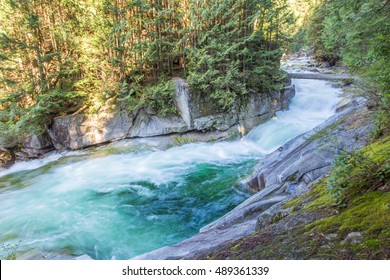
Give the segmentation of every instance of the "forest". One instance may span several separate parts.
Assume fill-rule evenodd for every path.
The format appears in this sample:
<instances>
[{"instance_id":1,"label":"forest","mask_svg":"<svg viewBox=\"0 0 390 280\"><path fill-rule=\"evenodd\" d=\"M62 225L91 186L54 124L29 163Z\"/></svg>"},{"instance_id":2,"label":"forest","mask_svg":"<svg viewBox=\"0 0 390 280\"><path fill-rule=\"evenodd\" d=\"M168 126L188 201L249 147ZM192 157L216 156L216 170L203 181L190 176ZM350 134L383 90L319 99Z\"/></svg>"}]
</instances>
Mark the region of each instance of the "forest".
<instances>
[{"instance_id":1,"label":"forest","mask_svg":"<svg viewBox=\"0 0 390 280\"><path fill-rule=\"evenodd\" d=\"M182 77L188 81L191 89L211 97L221 109L227 109L236 99L243 98L249 92L269 92L279 88L285 75L279 70L282 53L313 45L318 60L346 66L351 72L364 77L366 92L379 109L380 126L384 126L388 117L389 105L390 64L389 59L390 44L389 1L365 0L187 0L60 0L5 0L0 3L0 60L0 144L5 147L13 147L21 143L26 136L39 133L49 126L53 117L81 112L92 113L108 110L131 110L148 106L163 115L177 114L174 104L172 77Z\"/></svg>"},{"instance_id":2,"label":"forest","mask_svg":"<svg viewBox=\"0 0 390 280\"><path fill-rule=\"evenodd\" d=\"M330 65L338 64L347 67L350 72L359 77L359 82L362 89L360 93L370 101L371 107L375 108L377 116L375 133L379 136L389 131L390 93L390 23L388 19L390 12L390 0L324 0L322 1L315 1L308 7L304 22L296 35L297 42L308 44L314 47L317 59L330 62Z\"/></svg>"},{"instance_id":3,"label":"forest","mask_svg":"<svg viewBox=\"0 0 390 280\"><path fill-rule=\"evenodd\" d=\"M228 108L237 98L241 98L251 91L258 92L272 91L280 86L283 76L279 69L279 62L289 27L294 19L287 0L140 0L60 0L6 0L1 2L0 57L1 61L0 84L0 138L3 146L11 147L19 144L26 135L38 133L48 126L53 117L79 112L94 113L103 110L131 110L146 106L151 107L162 115L175 114L172 77L182 77L187 79L191 88L211 97L221 109Z\"/></svg>"},{"instance_id":4,"label":"forest","mask_svg":"<svg viewBox=\"0 0 390 280\"><path fill-rule=\"evenodd\" d=\"M169 259L182 259L196 249L208 254L195 257L210 259L390 259L390 253L390 48L390 0L1 0L0 5L0 231L0 259L46 258L47 252L66 259L78 256L99 259L128 259L161 248L164 255L169 246L190 238L199 238L197 242L189 241L189 250L175 248L162 257ZM176 97L178 79L185 84L186 94L197 96L190 101L200 106L201 102L212 103L210 111L185 122ZM119 116L114 124L103 121L101 125L93 118ZM42 153L28 154L34 148L31 140L36 138ZM280 69L291 61L295 63L290 74ZM244 117L253 125L246 131L242 125ZM291 72L312 75L293 79ZM228 122L225 127L217 123L221 120ZM333 76L340 79L317 78ZM136 133L128 133L135 127Z\"/></svg>"}]
</instances>

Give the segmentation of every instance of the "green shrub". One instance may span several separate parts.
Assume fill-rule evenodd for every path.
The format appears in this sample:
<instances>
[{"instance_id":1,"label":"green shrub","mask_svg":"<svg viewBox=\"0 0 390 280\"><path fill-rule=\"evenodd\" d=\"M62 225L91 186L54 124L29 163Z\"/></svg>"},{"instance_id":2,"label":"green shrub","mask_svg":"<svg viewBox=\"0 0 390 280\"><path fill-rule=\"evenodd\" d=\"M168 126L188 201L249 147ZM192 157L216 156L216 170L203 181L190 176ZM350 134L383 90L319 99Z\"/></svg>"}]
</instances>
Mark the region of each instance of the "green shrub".
<instances>
[{"instance_id":1,"label":"green shrub","mask_svg":"<svg viewBox=\"0 0 390 280\"><path fill-rule=\"evenodd\" d=\"M147 102L146 103L152 108L157 111L160 115L165 116L170 115L174 115L178 113L177 108L174 101L174 94L175 96L174 88L174 84L171 80L165 81L167 80L161 80L158 84L144 88L144 98Z\"/></svg>"},{"instance_id":2,"label":"green shrub","mask_svg":"<svg viewBox=\"0 0 390 280\"><path fill-rule=\"evenodd\" d=\"M384 185L389 181L390 175L390 165L388 160L383 161L375 160L367 151L367 147L364 150L351 152L342 152L340 156L336 159L330 174L326 182L328 188L332 197L334 198L336 203L343 206L352 198L359 194L372 190L374 190Z\"/></svg>"}]
</instances>

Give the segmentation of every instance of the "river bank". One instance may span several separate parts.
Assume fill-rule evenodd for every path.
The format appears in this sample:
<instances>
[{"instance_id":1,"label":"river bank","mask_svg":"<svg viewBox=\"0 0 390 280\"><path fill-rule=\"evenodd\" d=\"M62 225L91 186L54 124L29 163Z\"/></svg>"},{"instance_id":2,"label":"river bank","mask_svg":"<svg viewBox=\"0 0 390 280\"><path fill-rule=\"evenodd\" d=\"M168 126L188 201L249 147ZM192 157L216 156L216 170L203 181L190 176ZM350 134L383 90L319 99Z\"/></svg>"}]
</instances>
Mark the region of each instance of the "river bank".
<instances>
[{"instance_id":1,"label":"river bank","mask_svg":"<svg viewBox=\"0 0 390 280\"><path fill-rule=\"evenodd\" d=\"M242 183L248 188L257 192L226 215L209 225L201 229L199 234L174 246L164 248L137 257L134 259L182 259L207 258L209 252L220 252L218 248L229 242L254 233L256 229L260 229L266 225L272 224L272 221L288 215L288 211L282 208L285 203L295 197L307 193L313 184L327 174L335 158L342 149L351 150L362 148L369 138L369 132L372 126L368 112L363 101L352 100L347 106L343 106L343 110L332 117L324 123L312 130L286 143L274 152L262 159L255 169L254 176ZM220 258L230 245L220 253L215 253L210 255ZM294 226L287 223L283 228L287 231Z\"/></svg>"},{"instance_id":2,"label":"river bank","mask_svg":"<svg viewBox=\"0 0 390 280\"><path fill-rule=\"evenodd\" d=\"M171 147L185 143L232 140L244 135L254 127L270 119L278 110L286 110L295 94L295 90L289 79L285 79L285 88L267 93L250 93L243 99L236 100L229 108L222 110L209 97L190 90L186 81L176 77L174 86L175 105L178 111L177 115L160 116L149 107L128 111L105 111L95 114L75 114L54 118L51 123L42 134L29 136L21 147L10 147L0 146L0 167L9 167L15 162L41 158L56 152L71 150L80 150L104 145L122 140L147 141L163 148Z\"/></svg>"},{"instance_id":3,"label":"river bank","mask_svg":"<svg viewBox=\"0 0 390 280\"><path fill-rule=\"evenodd\" d=\"M357 191L344 206L337 203L328 185L331 167L337 157L343 153L351 154L360 149L371 158L371 162L389 162L389 138L380 139L365 148L371 139L371 132L373 128L373 113L363 98L354 98L349 95L355 91L355 85L349 81L344 89L347 96L337 109L335 114L322 124L310 131L288 142L272 153L264 157L256 167L252 177L242 184L256 193L223 217L201 229L199 234L178 244L135 257L134 259L389 259L389 226L388 211L390 203L389 188L383 176L384 183L375 188ZM307 59L301 58L299 62L306 68L308 63ZM296 72L304 74L309 71L300 69ZM337 74L337 80L345 79ZM358 180L351 175L350 181Z\"/></svg>"},{"instance_id":4,"label":"river bank","mask_svg":"<svg viewBox=\"0 0 390 280\"><path fill-rule=\"evenodd\" d=\"M55 252L59 255L88 255L95 259L126 259L168 245L174 244L194 235L202 228L231 210L250 196L248 190L238 183L252 172L254 166L264 155L278 148L285 142L321 123L335 112L336 104L340 102L339 90L320 80L320 88L315 80L298 86L300 92L292 102L288 111L278 112L275 118L254 130L244 139L231 142L205 143L190 143L165 150L143 143L122 142L90 150L76 151L37 161L19 163L10 168L8 173L0 178L2 186L0 194L2 209L0 218L2 222L3 242L10 242L14 239L22 240L17 252L21 258L39 258L36 253L28 254L33 248L49 252ZM22 229L18 225L24 225Z\"/></svg>"}]
</instances>

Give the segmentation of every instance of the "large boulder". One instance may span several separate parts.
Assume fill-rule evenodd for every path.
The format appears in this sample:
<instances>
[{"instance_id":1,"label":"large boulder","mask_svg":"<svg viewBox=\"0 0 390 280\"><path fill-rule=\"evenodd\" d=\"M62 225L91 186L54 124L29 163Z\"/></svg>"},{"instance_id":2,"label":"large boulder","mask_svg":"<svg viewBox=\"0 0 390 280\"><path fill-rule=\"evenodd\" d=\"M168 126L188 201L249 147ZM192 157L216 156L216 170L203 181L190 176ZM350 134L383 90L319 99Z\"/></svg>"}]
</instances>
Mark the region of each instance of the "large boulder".
<instances>
[{"instance_id":1,"label":"large boulder","mask_svg":"<svg viewBox=\"0 0 390 280\"><path fill-rule=\"evenodd\" d=\"M116 113L118 114L84 115L86 114L71 115L54 119L53 123L49 131L53 143L56 149L80 149L95 145L125 138L128 134L133 123L133 118L131 114L123 113Z\"/></svg>"}]
</instances>

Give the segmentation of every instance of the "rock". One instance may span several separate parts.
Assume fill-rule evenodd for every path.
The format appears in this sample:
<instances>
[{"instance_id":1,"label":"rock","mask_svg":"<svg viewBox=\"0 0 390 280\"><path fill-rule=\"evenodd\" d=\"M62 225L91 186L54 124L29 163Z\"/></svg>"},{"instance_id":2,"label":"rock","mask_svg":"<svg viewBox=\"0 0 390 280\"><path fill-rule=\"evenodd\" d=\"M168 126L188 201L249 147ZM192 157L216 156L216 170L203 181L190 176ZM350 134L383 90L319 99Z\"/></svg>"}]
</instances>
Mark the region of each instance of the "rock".
<instances>
[{"instance_id":1,"label":"rock","mask_svg":"<svg viewBox=\"0 0 390 280\"><path fill-rule=\"evenodd\" d=\"M266 187L266 184L264 174L259 174L259 176L254 177L245 184L247 184L247 188L252 192L258 192Z\"/></svg>"},{"instance_id":2,"label":"rock","mask_svg":"<svg viewBox=\"0 0 390 280\"><path fill-rule=\"evenodd\" d=\"M174 78L175 86L175 103L179 111L182 118L187 125L190 130L193 126L193 117L190 111L190 93L188 84L185 80L180 78L176 78L175 80Z\"/></svg>"},{"instance_id":3,"label":"rock","mask_svg":"<svg viewBox=\"0 0 390 280\"><path fill-rule=\"evenodd\" d=\"M91 146L125 138L133 124L133 118L131 114L123 113L116 113L118 114L84 115L86 114L71 115L54 119L52 126L49 130L49 134L56 149L60 150L65 149L73 149L73 150L85 148Z\"/></svg>"},{"instance_id":4,"label":"rock","mask_svg":"<svg viewBox=\"0 0 390 280\"><path fill-rule=\"evenodd\" d=\"M237 115L227 113L225 114L212 115L208 116L194 119L194 124L193 128L199 131L217 130L221 131L225 131L232 127L238 123L238 119Z\"/></svg>"},{"instance_id":5,"label":"rock","mask_svg":"<svg viewBox=\"0 0 390 280\"><path fill-rule=\"evenodd\" d=\"M295 95L295 87L294 85L291 85L287 86L283 89L279 91L274 92L272 95L272 99L273 99L272 103L273 107L272 108L273 112L275 112L279 110L284 110L288 109L289 105L290 104L292 99Z\"/></svg>"},{"instance_id":6,"label":"rock","mask_svg":"<svg viewBox=\"0 0 390 280\"><path fill-rule=\"evenodd\" d=\"M362 243L363 239L363 234L360 232L352 232L347 235L347 237L340 243L343 244L358 244Z\"/></svg>"},{"instance_id":7,"label":"rock","mask_svg":"<svg viewBox=\"0 0 390 280\"><path fill-rule=\"evenodd\" d=\"M251 94L248 98L246 102L243 102L240 107L240 112L238 116L240 126L243 128L245 133L249 132L253 128L259 124L264 122L268 120L273 116L275 112L280 106L275 105L273 102L279 102L279 100L272 100L272 94Z\"/></svg>"},{"instance_id":8,"label":"rock","mask_svg":"<svg viewBox=\"0 0 390 280\"><path fill-rule=\"evenodd\" d=\"M295 92L294 86L289 85L283 90L275 93L255 94L250 94L245 102L239 100L227 110L223 110L217 106L215 102L205 95L197 92L190 92L187 82L180 78L175 78L175 103L181 116L172 116L162 117L150 108L141 109L137 111L129 112L105 113L91 115L79 114L55 118L48 132L55 148L59 150L68 149L79 149L127 138L151 137L186 133L193 130L202 131L224 131L233 130L238 132L238 126L242 135L254 127L272 117L277 110L286 109ZM37 149L28 149L20 153L26 158L34 157Z\"/></svg>"},{"instance_id":9,"label":"rock","mask_svg":"<svg viewBox=\"0 0 390 280\"><path fill-rule=\"evenodd\" d=\"M297 57L307 57L307 55L306 50L302 49L297 53Z\"/></svg>"},{"instance_id":10,"label":"rock","mask_svg":"<svg viewBox=\"0 0 390 280\"><path fill-rule=\"evenodd\" d=\"M379 191L383 191L386 192L390 191L390 186L389 185L385 185L383 186L378 188Z\"/></svg>"},{"instance_id":11,"label":"rock","mask_svg":"<svg viewBox=\"0 0 390 280\"><path fill-rule=\"evenodd\" d=\"M157 115L157 113L153 108L149 107L148 106L145 110L146 113L151 116L156 115Z\"/></svg>"},{"instance_id":12,"label":"rock","mask_svg":"<svg viewBox=\"0 0 390 280\"><path fill-rule=\"evenodd\" d=\"M331 233L333 234L329 234L325 236L325 240L329 241L333 241L337 239L338 237L339 236L335 233Z\"/></svg>"},{"instance_id":13,"label":"rock","mask_svg":"<svg viewBox=\"0 0 390 280\"><path fill-rule=\"evenodd\" d=\"M28 251L27 251L17 255L17 259L24 260L94 260L90 256L86 254L78 256L70 255L66 253L58 252L49 252L43 251L39 249L33 249Z\"/></svg>"},{"instance_id":14,"label":"rock","mask_svg":"<svg viewBox=\"0 0 390 280\"><path fill-rule=\"evenodd\" d=\"M54 150L54 147L50 137L48 133L47 134L46 132L39 135L35 135L31 136L25 140L23 147L20 151L17 152L18 156L16 159L19 160L33 159L42 157L42 156L51 151Z\"/></svg>"},{"instance_id":15,"label":"rock","mask_svg":"<svg viewBox=\"0 0 390 280\"><path fill-rule=\"evenodd\" d=\"M188 127L186 123L180 118L175 116L171 117L166 117L150 116L145 112L141 111L138 115L135 121L133 126L129 132L126 137L130 138L139 137L145 137L160 136L175 133L183 133L188 131Z\"/></svg>"},{"instance_id":16,"label":"rock","mask_svg":"<svg viewBox=\"0 0 390 280\"><path fill-rule=\"evenodd\" d=\"M268 155L255 167L255 174L243 184L253 189L260 190L231 211L212 223L202 228L198 234L178 244L160 249L134 258L135 259L192 259L199 255L206 254L225 243L250 234L256 229L271 226L282 227L286 232L303 223L307 223L307 217L301 217L291 218L280 210L281 205L295 196L307 192L312 184L327 174L333 161L338 154L340 150L356 150L362 148L369 138L369 132L372 127L364 104L358 104L351 102L349 107L332 117L312 131L308 132L289 141L279 149ZM349 242L359 242L360 235L354 234L345 239ZM367 121L360 120L356 122L357 116L365 116ZM321 133L317 137L313 137L319 130L325 130L326 133ZM273 223L277 220L283 218L283 223Z\"/></svg>"},{"instance_id":17,"label":"rock","mask_svg":"<svg viewBox=\"0 0 390 280\"><path fill-rule=\"evenodd\" d=\"M284 210L281 210L281 204L279 203L273 206L267 210L261 213L257 218L256 226L256 230L259 230L269 225L277 222L288 216L288 211Z\"/></svg>"}]
</instances>

